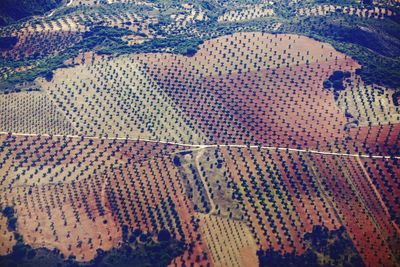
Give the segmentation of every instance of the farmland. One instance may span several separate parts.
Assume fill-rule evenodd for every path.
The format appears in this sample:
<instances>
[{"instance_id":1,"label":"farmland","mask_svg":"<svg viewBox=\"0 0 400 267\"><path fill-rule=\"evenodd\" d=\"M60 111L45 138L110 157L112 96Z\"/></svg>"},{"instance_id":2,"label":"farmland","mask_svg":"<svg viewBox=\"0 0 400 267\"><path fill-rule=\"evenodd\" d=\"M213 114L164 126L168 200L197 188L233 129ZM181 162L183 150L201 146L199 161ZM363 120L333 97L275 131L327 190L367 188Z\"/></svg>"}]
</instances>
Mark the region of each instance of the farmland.
<instances>
[{"instance_id":1,"label":"farmland","mask_svg":"<svg viewBox=\"0 0 400 267\"><path fill-rule=\"evenodd\" d=\"M179 170L183 165L177 165L173 155L178 151L205 150L209 148L195 148L137 141L51 137L28 137L3 135L2 192L2 206L13 206L18 219L16 227L26 243L34 248L56 248L68 258L71 254L79 261L89 261L96 257L96 247L105 250L120 246L125 238L139 230L153 239L161 229L168 229L174 239L184 241L188 246L177 262L204 262L211 261L216 265L225 265L228 260L242 266L244 260L257 259L254 251L271 249L283 253L302 253L305 248L303 235L312 231L314 225L320 225L335 231L344 225L361 258L368 264L395 264L393 256L398 253L397 206L388 198L395 185L398 160L375 159L371 160L345 156L337 156L282 150L239 147L222 147L212 152L219 155L214 168L219 164L224 171L224 176L213 182L209 180L208 185L197 183L211 192L214 209L197 209L191 200ZM244 231L244 235L225 237L215 233L220 227L238 229L227 232ZM232 189L225 198L218 195L219 182ZM36 145L41 158L29 157ZM201 198L208 198L204 190L198 191ZM232 207L226 207L229 198L236 204ZM236 248L224 251L227 244ZM207 168L207 159L199 158ZM33 219L36 224L26 224ZM380 199L381 194L388 197ZM364 179L366 174L371 180Z\"/></svg>"},{"instance_id":2,"label":"farmland","mask_svg":"<svg viewBox=\"0 0 400 267\"><path fill-rule=\"evenodd\" d=\"M0 35L0 266L358 266L400 266L400 209L399 194L400 160L399 55L398 28L399 3L395 1L214 1L191 2L171 1L80 1L70 0L23 19L7 18Z\"/></svg>"}]
</instances>

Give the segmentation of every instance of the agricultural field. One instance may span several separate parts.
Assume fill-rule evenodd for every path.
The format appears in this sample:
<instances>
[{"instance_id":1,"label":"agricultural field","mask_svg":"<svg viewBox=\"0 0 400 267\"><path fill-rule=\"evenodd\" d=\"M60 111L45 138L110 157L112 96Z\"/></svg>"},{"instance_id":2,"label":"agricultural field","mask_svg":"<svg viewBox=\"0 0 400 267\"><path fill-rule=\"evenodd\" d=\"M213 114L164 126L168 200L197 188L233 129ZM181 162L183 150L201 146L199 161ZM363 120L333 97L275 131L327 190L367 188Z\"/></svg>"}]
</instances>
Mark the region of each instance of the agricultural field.
<instances>
[{"instance_id":1,"label":"agricultural field","mask_svg":"<svg viewBox=\"0 0 400 267\"><path fill-rule=\"evenodd\" d=\"M240 33L211 40L200 46L199 52L188 60L179 55L146 54L145 56L137 56L139 61L167 95L171 97L176 104L206 135L211 142L245 144L249 143L276 146L303 146L314 147L344 136L343 126L347 119L337 106L331 93L320 85L334 70L339 69L355 72L358 63L333 49L330 45L320 43L308 38L294 35L277 35L257 33ZM237 57L228 57L226 50ZM212 124L209 120L216 120L217 124ZM270 52L268 57L262 56ZM183 90L189 87L193 90ZM303 111L299 113L300 105ZM196 103L195 107L191 102Z\"/></svg>"},{"instance_id":2,"label":"agricultural field","mask_svg":"<svg viewBox=\"0 0 400 267\"><path fill-rule=\"evenodd\" d=\"M284 0L278 1L145 1L89 0L49 1L35 0L27 6L6 9L30 12L6 14L0 7L0 266L325 266L400 266L400 72L399 1Z\"/></svg>"},{"instance_id":3,"label":"agricultural field","mask_svg":"<svg viewBox=\"0 0 400 267\"><path fill-rule=\"evenodd\" d=\"M354 118L354 120L358 122L358 125L365 126L369 125L396 123L400 120L399 116L400 114L398 105L395 105L393 96L395 93L394 91L383 87L367 85L363 84L360 80L352 84L346 85L347 89L340 92L337 101L338 105L346 112L347 116Z\"/></svg>"},{"instance_id":4,"label":"agricultural field","mask_svg":"<svg viewBox=\"0 0 400 267\"><path fill-rule=\"evenodd\" d=\"M66 119L54 104L53 104L48 95L42 92L26 92L19 94L13 94L3 95L0 99L0 111L2 115L1 125L2 131L9 130L15 132L25 133L27 132L41 134L39 133L48 134L53 134L62 133L72 135L76 134L77 132L74 128ZM21 107L25 107L22 110Z\"/></svg>"},{"instance_id":5,"label":"agricultural field","mask_svg":"<svg viewBox=\"0 0 400 267\"><path fill-rule=\"evenodd\" d=\"M385 17L394 16L397 14L389 9L381 8L377 7L369 8L360 8L345 6L323 5L321 6L316 6L312 8L302 8L297 11L300 16L323 16L329 13L341 12L341 13L352 16L365 17L369 18L382 19Z\"/></svg>"},{"instance_id":6,"label":"agricultural field","mask_svg":"<svg viewBox=\"0 0 400 267\"><path fill-rule=\"evenodd\" d=\"M260 5L250 6L249 8L237 11L231 11L226 13L222 16L218 17L218 22L231 22L249 20L265 17L273 16L275 11L267 6Z\"/></svg>"}]
</instances>

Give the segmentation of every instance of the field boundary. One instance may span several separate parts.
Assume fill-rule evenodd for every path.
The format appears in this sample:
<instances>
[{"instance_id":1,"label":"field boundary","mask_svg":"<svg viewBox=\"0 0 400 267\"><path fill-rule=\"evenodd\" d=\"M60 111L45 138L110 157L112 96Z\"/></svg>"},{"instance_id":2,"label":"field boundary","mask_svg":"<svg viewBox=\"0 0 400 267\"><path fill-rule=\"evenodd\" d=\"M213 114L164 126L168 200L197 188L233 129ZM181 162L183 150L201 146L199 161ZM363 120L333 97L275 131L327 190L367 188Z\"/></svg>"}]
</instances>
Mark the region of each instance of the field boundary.
<instances>
[{"instance_id":1,"label":"field boundary","mask_svg":"<svg viewBox=\"0 0 400 267\"><path fill-rule=\"evenodd\" d=\"M192 144L173 142L160 140L148 139L137 138L119 137L103 137L95 136L65 135L53 134L55 135L47 134L23 133L4 132L0 132L0 136L3 135L13 136L34 137L47 137L51 138L55 137L60 138L67 138L99 140L102 140L139 141L172 145L188 147L192 147L197 150L200 149L216 148L220 147L243 148L253 148L262 149L283 151L298 152L314 154L328 155L337 156L344 156L360 158L388 159L400 159L400 156L378 155L372 155L357 153L352 154L350 153L344 153L325 151L320 151L313 149L303 149L283 147L265 146L255 145L233 144Z\"/></svg>"}]
</instances>

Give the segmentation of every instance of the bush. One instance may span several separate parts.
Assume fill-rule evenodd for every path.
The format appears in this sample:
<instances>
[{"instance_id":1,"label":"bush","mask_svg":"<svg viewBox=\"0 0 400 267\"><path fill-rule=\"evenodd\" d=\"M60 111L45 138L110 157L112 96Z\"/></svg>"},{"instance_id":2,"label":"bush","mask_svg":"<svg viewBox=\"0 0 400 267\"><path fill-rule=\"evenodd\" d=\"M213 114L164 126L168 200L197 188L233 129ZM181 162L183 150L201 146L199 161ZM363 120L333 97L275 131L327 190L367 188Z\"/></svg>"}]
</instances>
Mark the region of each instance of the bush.
<instances>
[{"instance_id":1,"label":"bush","mask_svg":"<svg viewBox=\"0 0 400 267\"><path fill-rule=\"evenodd\" d=\"M158 241L162 242L166 242L170 240L171 238L169 231L165 229L161 229L163 230L159 231L158 236Z\"/></svg>"},{"instance_id":2,"label":"bush","mask_svg":"<svg viewBox=\"0 0 400 267\"><path fill-rule=\"evenodd\" d=\"M11 231L15 231L16 229L17 218L13 217L9 219L8 220L8 229Z\"/></svg>"},{"instance_id":3,"label":"bush","mask_svg":"<svg viewBox=\"0 0 400 267\"><path fill-rule=\"evenodd\" d=\"M181 162L180 157L176 155L173 160L174 164L178 167L182 166L181 165Z\"/></svg>"},{"instance_id":4,"label":"bush","mask_svg":"<svg viewBox=\"0 0 400 267\"><path fill-rule=\"evenodd\" d=\"M18 38L16 37L0 37L0 49L4 50L8 50L13 48L18 41Z\"/></svg>"},{"instance_id":5,"label":"bush","mask_svg":"<svg viewBox=\"0 0 400 267\"><path fill-rule=\"evenodd\" d=\"M323 83L323 87L326 89L330 89L332 86L332 82L328 80L325 80Z\"/></svg>"},{"instance_id":6,"label":"bush","mask_svg":"<svg viewBox=\"0 0 400 267\"><path fill-rule=\"evenodd\" d=\"M13 207L9 206L5 208L4 208L3 212L2 212L4 216L5 216L9 219L13 217L14 215L14 211Z\"/></svg>"},{"instance_id":7,"label":"bush","mask_svg":"<svg viewBox=\"0 0 400 267\"><path fill-rule=\"evenodd\" d=\"M333 87L335 91L342 90L344 90L344 87L343 80L335 80L332 84Z\"/></svg>"}]
</instances>

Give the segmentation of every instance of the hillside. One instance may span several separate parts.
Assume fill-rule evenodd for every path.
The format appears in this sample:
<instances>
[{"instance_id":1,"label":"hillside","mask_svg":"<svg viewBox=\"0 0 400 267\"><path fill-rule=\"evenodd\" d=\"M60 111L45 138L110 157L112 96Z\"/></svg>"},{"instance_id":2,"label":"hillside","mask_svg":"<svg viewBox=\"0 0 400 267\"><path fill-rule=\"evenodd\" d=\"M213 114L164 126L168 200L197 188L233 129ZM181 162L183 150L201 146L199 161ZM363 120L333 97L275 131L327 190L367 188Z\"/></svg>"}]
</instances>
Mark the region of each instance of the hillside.
<instances>
[{"instance_id":1,"label":"hillside","mask_svg":"<svg viewBox=\"0 0 400 267\"><path fill-rule=\"evenodd\" d=\"M400 266L400 17L399 0L286 0L274 1L252 0L151 1L133 0L72 0L42 15L34 15L0 28L0 266L61 266L65 267L130 266L220 267L293 266L327 267Z\"/></svg>"}]
</instances>

